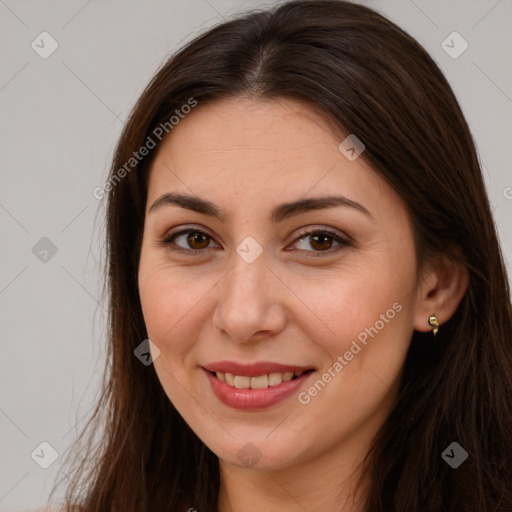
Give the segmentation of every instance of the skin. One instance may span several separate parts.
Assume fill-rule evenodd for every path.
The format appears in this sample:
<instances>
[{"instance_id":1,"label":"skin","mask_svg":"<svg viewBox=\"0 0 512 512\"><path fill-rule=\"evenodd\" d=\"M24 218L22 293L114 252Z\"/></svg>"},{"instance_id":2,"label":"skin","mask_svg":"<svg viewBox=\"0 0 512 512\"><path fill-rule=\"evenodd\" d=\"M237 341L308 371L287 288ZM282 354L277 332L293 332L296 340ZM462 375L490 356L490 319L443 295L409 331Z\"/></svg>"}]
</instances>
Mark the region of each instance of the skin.
<instances>
[{"instance_id":1,"label":"skin","mask_svg":"<svg viewBox=\"0 0 512 512\"><path fill-rule=\"evenodd\" d=\"M467 272L457 263L441 255L419 276L410 221L401 198L360 157L350 162L337 148L345 136L312 107L292 99L258 100L239 97L198 106L177 125L159 149L149 174L148 197L139 273L140 298L149 338L161 350L153 365L169 399L200 438L219 457L221 474L219 511L361 511L367 479L356 492L355 483L368 447L391 407L413 330L430 331L428 316L435 312L441 325L455 312L467 286ZM375 324L396 302L402 307L307 405L300 403L296 395L272 407L257 411L241 411L226 406L215 397L200 366L222 360L242 362L267 361L304 366L317 369L300 391L307 390L334 362L348 351L359 334ZM354 207L340 206L302 213L273 224L268 215L277 204L336 192L362 204L371 213L371 218ZM227 214L224 221L170 204L149 213L152 203L166 192L188 193L213 202ZM187 234L174 239L175 248L203 250L200 257L173 251L159 242L167 235L186 228L203 230L211 237L187 244ZM264 251L249 264L235 250L248 235L254 238ZM313 229L331 229L353 243L342 247L332 238L316 240L301 233ZM236 455L250 441L260 459L249 468Z\"/></svg>"}]
</instances>

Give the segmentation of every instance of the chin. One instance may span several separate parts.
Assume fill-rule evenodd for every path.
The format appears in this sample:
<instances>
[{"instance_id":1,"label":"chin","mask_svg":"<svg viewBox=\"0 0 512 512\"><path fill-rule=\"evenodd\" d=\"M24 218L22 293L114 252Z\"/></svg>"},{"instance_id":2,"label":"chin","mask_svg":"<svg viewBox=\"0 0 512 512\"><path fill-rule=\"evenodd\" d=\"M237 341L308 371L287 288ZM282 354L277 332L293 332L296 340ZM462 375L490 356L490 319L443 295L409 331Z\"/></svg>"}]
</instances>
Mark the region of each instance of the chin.
<instances>
[{"instance_id":1,"label":"chin","mask_svg":"<svg viewBox=\"0 0 512 512\"><path fill-rule=\"evenodd\" d=\"M230 440L229 446L224 445L220 446L216 446L208 445L221 461L243 468L259 470L274 470L283 469L300 463L306 456L305 452L298 453L297 448L300 443L292 438L285 436L282 438L270 440L264 436L257 438L248 435L239 441ZM301 449L305 448L302 444Z\"/></svg>"}]
</instances>

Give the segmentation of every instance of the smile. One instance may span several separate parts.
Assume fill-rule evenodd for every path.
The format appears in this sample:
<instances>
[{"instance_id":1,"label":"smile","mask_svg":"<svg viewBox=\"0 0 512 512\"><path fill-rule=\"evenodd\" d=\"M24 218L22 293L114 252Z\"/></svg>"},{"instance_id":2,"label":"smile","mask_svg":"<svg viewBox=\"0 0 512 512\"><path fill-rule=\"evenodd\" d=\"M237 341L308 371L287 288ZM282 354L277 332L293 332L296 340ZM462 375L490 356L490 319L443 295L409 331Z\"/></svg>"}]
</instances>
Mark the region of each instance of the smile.
<instances>
[{"instance_id":1,"label":"smile","mask_svg":"<svg viewBox=\"0 0 512 512\"><path fill-rule=\"evenodd\" d=\"M279 385L283 382L289 381L301 376L304 372L299 372L272 373L267 375L266 374L254 377L235 375L229 373L215 372L216 377L221 381L235 388L244 389L262 389Z\"/></svg>"},{"instance_id":2,"label":"smile","mask_svg":"<svg viewBox=\"0 0 512 512\"><path fill-rule=\"evenodd\" d=\"M306 380L314 373L314 369L305 367L295 367L271 363L256 363L249 365L242 365L230 362L220 362L202 368L208 380L213 393L223 404L235 409L254 410L270 407L279 403L298 392Z\"/></svg>"}]
</instances>

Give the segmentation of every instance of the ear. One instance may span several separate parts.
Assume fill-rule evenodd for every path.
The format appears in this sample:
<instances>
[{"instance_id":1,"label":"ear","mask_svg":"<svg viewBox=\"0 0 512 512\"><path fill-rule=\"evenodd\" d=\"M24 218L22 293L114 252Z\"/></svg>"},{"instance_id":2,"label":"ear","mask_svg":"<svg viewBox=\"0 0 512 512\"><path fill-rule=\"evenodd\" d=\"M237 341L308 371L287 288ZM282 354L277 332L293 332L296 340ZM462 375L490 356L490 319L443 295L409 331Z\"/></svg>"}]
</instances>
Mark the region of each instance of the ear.
<instances>
[{"instance_id":1,"label":"ear","mask_svg":"<svg viewBox=\"0 0 512 512\"><path fill-rule=\"evenodd\" d=\"M460 262L447 254L438 254L423 273L418 290L414 322L414 329L421 332L427 332L433 329L428 321L430 315L435 314L438 319L440 329L443 323L450 319L455 312L467 289L469 281L469 275L466 267Z\"/></svg>"}]
</instances>

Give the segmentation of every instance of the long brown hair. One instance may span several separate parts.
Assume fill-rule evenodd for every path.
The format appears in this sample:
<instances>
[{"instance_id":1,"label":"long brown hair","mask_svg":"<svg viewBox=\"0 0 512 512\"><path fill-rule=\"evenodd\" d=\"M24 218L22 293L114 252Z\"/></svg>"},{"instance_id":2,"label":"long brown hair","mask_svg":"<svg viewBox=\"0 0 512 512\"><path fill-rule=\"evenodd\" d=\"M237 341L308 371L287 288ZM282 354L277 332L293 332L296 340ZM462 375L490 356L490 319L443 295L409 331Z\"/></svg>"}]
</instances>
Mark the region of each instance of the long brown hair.
<instances>
[{"instance_id":1,"label":"long brown hair","mask_svg":"<svg viewBox=\"0 0 512 512\"><path fill-rule=\"evenodd\" d=\"M134 355L134 349L147 337L138 294L137 279L147 193L147 173L157 149L135 163L126 164L164 122L171 133L170 118L192 99L200 105L222 98L246 95L261 99L294 98L313 104L347 133L355 133L367 146L362 158L403 198L413 221L420 263L436 253L448 253L468 267L469 286L456 312L436 336L415 332L411 341L396 402L365 461L371 484L366 505L367 512L512 512L512 317L507 277L472 136L454 94L441 71L420 44L394 24L367 7L336 0L291 1L266 11L253 12L216 26L186 45L163 65L138 100L126 124L115 153L107 190L106 241L106 282L109 304L108 356L100 399L75 448L81 451L67 493L67 511L116 512L216 511L219 486L218 460L181 418L164 392L152 366L144 366ZM468 452L468 459L457 469L452 469L440 455L454 441Z\"/></svg>"}]
</instances>

